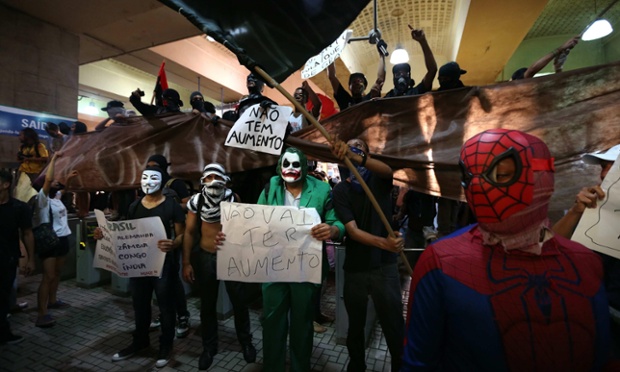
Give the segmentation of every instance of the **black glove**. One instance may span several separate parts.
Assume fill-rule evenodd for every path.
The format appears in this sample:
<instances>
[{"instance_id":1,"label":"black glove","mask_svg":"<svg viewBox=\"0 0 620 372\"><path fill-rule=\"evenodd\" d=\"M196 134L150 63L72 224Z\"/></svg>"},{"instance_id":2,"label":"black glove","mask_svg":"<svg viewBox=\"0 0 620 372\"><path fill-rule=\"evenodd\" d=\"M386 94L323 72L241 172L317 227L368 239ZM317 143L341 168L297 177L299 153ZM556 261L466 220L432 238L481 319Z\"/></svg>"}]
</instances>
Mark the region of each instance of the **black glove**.
<instances>
[{"instance_id":1,"label":"black glove","mask_svg":"<svg viewBox=\"0 0 620 372\"><path fill-rule=\"evenodd\" d=\"M265 110L267 110L272 107L273 103L271 101L267 100L262 100L264 101L260 102L260 107L264 109Z\"/></svg>"},{"instance_id":2,"label":"black glove","mask_svg":"<svg viewBox=\"0 0 620 372\"><path fill-rule=\"evenodd\" d=\"M211 121L213 125L216 125L218 122L220 118L219 116L215 115L214 114L211 118Z\"/></svg>"}]
</instances>

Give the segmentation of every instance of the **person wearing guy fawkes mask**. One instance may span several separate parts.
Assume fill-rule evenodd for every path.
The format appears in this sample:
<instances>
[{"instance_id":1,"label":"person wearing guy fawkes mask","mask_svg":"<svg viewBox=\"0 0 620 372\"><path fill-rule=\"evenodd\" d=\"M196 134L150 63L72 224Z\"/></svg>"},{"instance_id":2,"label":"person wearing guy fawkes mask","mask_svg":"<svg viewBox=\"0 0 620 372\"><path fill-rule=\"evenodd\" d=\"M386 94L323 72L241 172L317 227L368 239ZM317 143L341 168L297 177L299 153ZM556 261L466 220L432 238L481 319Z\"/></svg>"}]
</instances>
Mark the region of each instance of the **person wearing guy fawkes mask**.
<instances>
[{"instance_id":1,"label":"person wearing guy fawkes mask","mask_svg":"<svg viewBox=\"0 0 620 372\"><path fill-rule=\"evenodd\" d=\"M433 81L437 72L437 65L423 30L413 29L409 26L413 40L416 40L421 46L423 53L427 71L422 82L415 87L415 82L411 77L411 66L407 63L401 63L393 66L393 78L394 88L384 96L385 98L423 94L432 90Z\"/></svg>"},{"instance_id":2,"label":"person wearing guy fawkes mask","mask_svg":"<svg viewBox=\"0 0 620 372\"><path fill-rule=\"evenodd\" d=\"M175 278L178 274L177 270L178 264L173 250L181 248L185 227L185 216L180 206L173 198L162 195L162 169L156 166L147 166L141 175L141 187L145 196L130 205L127 219L134 219L152 217L157 217L161 219L166 232L167 239L159 240L156 247L166 254L164 263L160 277L130 277L130 283L135 320L135 328L131 344L112 356L112 361L119 361L129 358L139 351L148 347L150 342L149 331L151 320L151 302L153 290L155 292L160 312L161 327L162 333L159 340L159 351L156 363L156 367L160 368L165 366L169 361L172 350L175 331ZM102 239L102 234L98 227L94 234L94 239Z\"/></svg>"},{"instance_id":3,"label":"person wearing guy fawkes mask","mask_svg":"<svg viewBox=\"0 0 620 372\"><path fill-rule=\"evenodd\" d=\"M193 195L187 203L187 222L186 235L183 245L182 263L184 280L190 284L196 281L199 290L201 301L200 314L203 351L199 359L199 370L205 370L211 366L214 357L218 351L218 326L216 310L219 284L217 277L217 247L215 241L216 235L222 230L220 205L221 201L234 202L240 202L239 196L226 186L230 179L223 166L217 163L212 163L205 166L201 179L202 189L201 193ZM244 283L232 281L225 281L225 287L233 307L235 328L245 361L252 364L256 358L256 350L252 343L249 314L246 302Z\"/></svg>"},{"instance_id":4,"label":"person wearing guy fawkes mask","mask_svg":"<svg viewBox=\"0 0 620 372\"><path fill-rule=\"evenodd\" d=\"M238 119L243 113L246 109L256 104L260 104L262 107L267 108L271 105L277 105L277 103L262 94L264 87L264 81L259 78L257 74L251 73L247 76L246 85L249 95L241 100L237 109L237 113L236 118Z\"/></svg>"},{"instance_id":5,"label":"person wearing guy fawkes mask","mask_svg":"<svg viewBox=\"0 0 620 372\"><path fill-rule=\"evenodd\" d=\"M350 361L346 371L365 371L365 330L368 296L371 295L391 356L391 371L400 371L404 322L402 314L402 302L397 259L404 246L403 239L397 231L395 237L390 237L381 220L357 179L353 175L340 182L333 188L333 201L336 214L346 229L346 255L344 265L344 300L349 320L347 343ZM356 165L359 173L373 193L385 216L392 216L392 168L381 161L370 157L368 146L362 139L353 139L345 143L337 139L332 146L332 152L340 161L347 157Z\"/></svg>"},{"instance_id":6,"label":"person wearing guy fawkes mask","mask_svg":"<svg viewBox=\"0 0 620 372\"><path fill-rule=\"evenodd\" d=\"M315 317L315 304L320 285L307 282L295 283L277 282L279 283L264 283L262 287L263 299L263 317L262 321L263 337L263 369L266 371L285 372L286 342L289 332L291 371L310 371L311 366L310 362L314 332L313 321ZM278 174L272 178L259 197L257 204L266 205L292 206L300 208L315 208L323 221L311 229L312 237L323 242L329 239L340 240L344 232L344 227L337 219L332 205L329 185L312 177L307 177L307 157L298 149L290 147L280 156L276 170ZM323 259L323 274L327 275L328 264L326 259ZM217 240L225 239L225 235L220 232Z\"/></svg>"},{"instance_id":7,"label":"person wearing guy fawkes mask","mask_svg":"<svg viewBox=\"0 0 620 372\"><path fill-rule=\"evenodd\" d=\"M183 103L178 92L174 89L168 88L162 92L162 100L163 106L159 106L146 104L141 101L141 96L145 93L138 89L133 91L129 99L132 105L144 116L150 116L171 113L180 112L180 107L182 107Z\"/></svg>"}]
</instances>

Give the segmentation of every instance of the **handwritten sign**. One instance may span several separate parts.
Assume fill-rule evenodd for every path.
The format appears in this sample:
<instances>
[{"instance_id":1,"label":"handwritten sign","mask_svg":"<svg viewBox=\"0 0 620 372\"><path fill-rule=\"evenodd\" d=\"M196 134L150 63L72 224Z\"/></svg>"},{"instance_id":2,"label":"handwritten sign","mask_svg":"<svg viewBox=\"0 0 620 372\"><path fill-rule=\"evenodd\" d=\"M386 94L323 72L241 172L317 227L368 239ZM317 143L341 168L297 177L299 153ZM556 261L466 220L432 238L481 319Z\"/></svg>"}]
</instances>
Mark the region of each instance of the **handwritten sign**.
<instances>
[{"instance_id":1,"label":"handwritten sign","mask_svg":"<svg viewBox=\"0 0 620 372\"><path fill-rule=\"evenodd\" d=\"M108 221L101 210L95 210L97 222L103 233L103 239L97 241L93 267L107 270L115 273L121 277L140 277L153 276L160 277L166 254L157 248L157 241L167 238L165 229L159 217L151 217L122 221Z\"/></svg>"},{"instance_id":2,"label":"handwritten sign","mask_svg":"<svg viewBox=\"0 0 620 372\"><path fill-rule=\"evenodd\" d=\"M345 30L336 40L317 55L310 58L306 63L301 73L302 79L309 79L325 69L336 60L336 59L342 52L347 44L348 41L352 34L352 30Z\"/></svg>"},{"instance_id":3,"label":"handwritten sign","mask_svg":"<svg viewBox=\"0 0 620 372\"><path fill-rule=\"evenodd\" d=\"M596 208L587 208L584 212L579 222L571 239L580 243L591 249L616 258L620 259L620 161L617 159L600 186L606 194L604 200L598 202Z\"/></svg>"},{"instance_id":4,"label":"handwritten sign","mask_svg":"<svg viewBox=\"0 0 620 372\"><path fill-rule=\"evenodd\" d=\"M224 244L218 251L217 266L217 279L247 282L309 282L320 284L322 263L322 243L310 236L310 228L322 222L315 208L299 209L294 207L272 206L222 202L221 207L222 231L227 235Z\"/></svg>"},{"instance_id":5,"label":"handwritten sign","mask_svg":"<svg viewBox=\"0 0 620 372\"><path fill-rule=\"evenodd\" d=\"M291 107L281 106L275 106L266 110L262 108L258 104L252 106L244 111L240 118L236 121L233 127L229 132L224 145L228 146L254 150L274 155L280 155L284 141L284 137L289 118L292 112Z\"/></svg>"}]
</instances>

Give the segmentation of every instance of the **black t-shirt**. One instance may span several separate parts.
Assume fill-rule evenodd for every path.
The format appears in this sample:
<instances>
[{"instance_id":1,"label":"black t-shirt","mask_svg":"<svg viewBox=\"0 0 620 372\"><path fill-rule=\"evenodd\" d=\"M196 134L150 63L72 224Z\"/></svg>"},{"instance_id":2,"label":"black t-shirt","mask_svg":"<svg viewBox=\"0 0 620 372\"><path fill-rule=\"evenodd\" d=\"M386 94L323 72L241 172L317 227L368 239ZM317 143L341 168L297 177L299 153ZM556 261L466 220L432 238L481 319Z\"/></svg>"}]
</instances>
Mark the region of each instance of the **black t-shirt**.
<instances>
[{"instance_id":1,"label":"black t-shirt","mask_svg":"<svg viewBox=\"0 0 620 372\"><path fill-rule=\"evenodd\" d=\"M336 213L340 221L344 224L354 220L360 229L376 236L387 237L388 233L381 220L363 190L355 191L348 181L341 181L333 188L333 202ZM394 253L375 247L365 245L347 237L346 244L346 256L344 264L344 270L350 272L358 272L371 270L390 263L395 263L398 255ZM392 179L385 179L371 174L367 183L386 217L391 217L392 211L392 199L391 195L392 185Z\"/></svg>"},{"instance_id":2,"label":"black t-shirt","mask_svg":"<svg viewBox=\"0 0 620 372\"><path fill-rule=\"evenodd\" d=\"M334 95L334 97L341 111L349 107L353 106L362 102L369 101L371 98L371 94L369 93L361 97L360 99L356 99L343 88L340 84Z\"/></svg>"},{"instance_id":3,"label":"black t-shirt","mask_svg":"<svg viewBox=\"0 0 620 372\"><path fill-rule=\"evenodd\" d=\"M187 185L183 180L179 179L174 179L170 185L169 188L175 191L180 200L190 196L190 192L188 189Z\"/></svg>"},{"instance_id":4,"label":"black t-shirt","mask_svg":"<svg viewBox=\"0 0 620 372\"><path fill-rule=\"evenodd\" d=\"M6 204L0 204L0 259L12 258L16 258L20 257L19 239L20 239L19 229L27 229L32 227L32 212L26 203L10 197Z\"/></svg>"},{"instance_id":5,"label":"black t-shirt","mask_svg":"<svg viewBox=\"0 0 620 372\"><path fill-rule=\"evenodd\" d=\"M409 87L403 94L399 95L398 96L398 97L403 96L407 96L418 95L426 93L428 91L425 86L423 81L421 83L414 87ZM394 89L391 89L384 97L384 98L397 97L396 93Z\"/></svg>"},{"instance_id":6,"label":"black t-shirt","mask_svg":"<svg viewBox=\"0 0 620 372\"><path fill-rule=\"evenodd\" d=\"M174 223L185 223L185 215L179 204L172 198L166 197L165 201L153 208L149 209L143 206L140 199L132 203L129 208L128 219L135 219L149 217L160 217L165 228L166 232L167 238L171 240L174 227Z\"/></svg>"}]
</instances>

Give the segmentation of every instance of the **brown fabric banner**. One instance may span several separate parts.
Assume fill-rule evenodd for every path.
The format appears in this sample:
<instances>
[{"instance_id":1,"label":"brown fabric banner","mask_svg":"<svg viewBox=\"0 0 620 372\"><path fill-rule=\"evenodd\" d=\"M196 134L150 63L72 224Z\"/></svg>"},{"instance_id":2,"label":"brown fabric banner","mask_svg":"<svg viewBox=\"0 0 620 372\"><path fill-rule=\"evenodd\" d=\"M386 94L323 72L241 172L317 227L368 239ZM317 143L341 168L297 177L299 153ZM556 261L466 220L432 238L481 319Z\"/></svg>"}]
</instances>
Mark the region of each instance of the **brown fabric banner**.
<instances>
[{"instance_id":1,"label":"brown fabric banner","mask_svg":"<svg viewBox=\"0 0 620 372\"><path fill-rule=\"evenodd\" d=\"M355 106L329 118L322 123L330 134L346 140L360 136L369 143L372 155L386 162L395 169L395 179L420 191L455 199L462 198L458 160L462 142L481 131L493 128L519 129L541 138L548 144L556 162L556 190L551 209L556 210L566 209L573 203L575 195L581 187L597 183L599 168L581 163L582 153L608 148L620 142L620 62L537 78L480 87L463 88L447 92L436 92L419 96L374 100ZM71 188L89 191L134 188L138 186L141 172L149 156L157 153L165 155L171 163L170 172L173 176L195 180L199 178L204 165L214 161L222 164L232 173L276 164L277 157L222 145L232 123L222 122L214 126L206 117L190 114L173 114L147 119L140 117L130 118L128 125L107 127L103 132L78 135L68 141L63 150L64 156L57 161L57 174L61 180L72 170L78 170L80 175ZM288 145L299 147L310 157L323 161L334 161L324 139L315 128L307 128L288 137Z\"/></svg>"}]
</instances>

